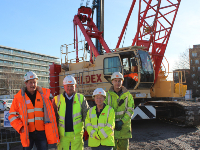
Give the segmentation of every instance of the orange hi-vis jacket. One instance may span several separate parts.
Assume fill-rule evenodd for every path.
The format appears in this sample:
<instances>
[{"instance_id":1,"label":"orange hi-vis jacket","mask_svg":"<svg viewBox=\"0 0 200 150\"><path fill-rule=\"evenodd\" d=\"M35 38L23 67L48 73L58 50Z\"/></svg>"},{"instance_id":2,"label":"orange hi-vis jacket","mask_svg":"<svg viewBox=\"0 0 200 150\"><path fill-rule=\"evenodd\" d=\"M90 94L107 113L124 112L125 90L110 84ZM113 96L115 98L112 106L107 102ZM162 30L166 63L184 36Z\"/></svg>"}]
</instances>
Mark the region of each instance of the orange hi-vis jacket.
<instances>
[{"instance_id":1,"label":"orange hi-vis jacket","mask_svg":"<svg viewBox=\"0 0 200 150\"><path fill-rule=\"evenodd\" d=\"M136 81L137 83L138 79L138 74L136 73L131 73L123 76L126 77L130 77Z\"/></svg>"},{"instance_id":2,"label":"orange hi-vis jacket","mask_svg":"<svg viewBox=\"0 0 200 150\"><path fill-rule=\"evenodd\" d=\"M29 136L29 132L32 132L36 130L39 131L45 131L46 136L48 144L52 144L60 142L59 139L58 129L57 126L55 114L52 103L49 99L50 94L50 90L48 89L42 88L42 93L38 92L37 90L35 102L35 108L33 105L30 99L25 92L25 88L22 88L15 96L12 103L9 114L9 119L10 123L16 131L21 134L20 135L21 141L23 147L28 147L30 144ZM20 133L20 128L21 130L22 126L24 126L24 132Z\"/></svg>"}]
</instances>

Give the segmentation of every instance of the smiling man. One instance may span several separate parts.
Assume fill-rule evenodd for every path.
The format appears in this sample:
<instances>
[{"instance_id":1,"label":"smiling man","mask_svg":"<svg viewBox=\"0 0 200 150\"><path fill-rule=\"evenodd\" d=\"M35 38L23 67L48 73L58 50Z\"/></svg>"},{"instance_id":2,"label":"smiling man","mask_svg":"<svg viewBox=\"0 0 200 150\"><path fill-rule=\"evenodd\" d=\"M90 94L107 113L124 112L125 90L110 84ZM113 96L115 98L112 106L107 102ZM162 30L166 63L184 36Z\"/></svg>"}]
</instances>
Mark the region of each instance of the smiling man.
<instances>
[{"instance_id":1,"label":"smiling man","mask_svg":"<svg viewBox=\"0 0 200 150\"><path fill-rule=\"evenodd\" d=\"M114 150L128 150L129 148L129 138L132 138L131 127L131 120L133 113L134 105L134 101L132 96L128 90L127 91L126 87L122 86L123 82L124 79L122 74L119 72L114 72L111 77L112 84L113 84L107 93L105 102L106 104L111 106L115 111L115 132L114 130L115 145Z\"/></svg>"},{"instance_id":2,"label":"smiling man","mask_svg":"<svg viewBox=\"0 0 200 150\"><path fill-rule=\"evenodd\" d=\"M13 127L20 135L21 141L23 148L23 150L30 150L32 149L34 144L35 144L38 150L47 150L48 148L48 144L52 144L57 143L59 142L59 138L56 120L55 114L52 103L49 99L50 94L50 90L48 89L42 88L37 86L38 78L37 76L34 72L30 71L25 74L24 79L24 80L26 87L22 88L15 96L12 103L9 114L9 119L10 123Z\"/></svg>"},{"instance_id":3,"label":"smiling man","mask_svg":"<svg viewBox=\"0 0 200 150\"><path fill-rule=\"evenodd\" d=\"M58 126L60 138L61 142L58 145L58 150L69 150L70 144L72 150L83 150L83 133L84 121L86 117L89 106L84 96L84 95L75 92L76 86L76 81L74 77L69 75L64 78L63 83L64 89L64 93L54 97L53 102L54 108L59 124Z\"/></svg>"}]
</instances>

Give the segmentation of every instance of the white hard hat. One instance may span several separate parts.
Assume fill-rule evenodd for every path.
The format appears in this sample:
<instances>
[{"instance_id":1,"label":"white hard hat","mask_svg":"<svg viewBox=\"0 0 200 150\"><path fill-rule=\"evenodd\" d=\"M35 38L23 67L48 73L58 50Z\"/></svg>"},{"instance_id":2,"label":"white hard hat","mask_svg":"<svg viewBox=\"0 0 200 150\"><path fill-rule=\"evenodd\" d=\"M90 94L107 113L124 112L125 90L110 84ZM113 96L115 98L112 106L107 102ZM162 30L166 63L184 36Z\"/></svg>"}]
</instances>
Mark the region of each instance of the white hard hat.
<instances>
[{"instance_id":1,"label":"white hard hat","mask_svg":"<svg viewBox=\"0 0 200 150\"><path fill-rule=\"evenodd\" d=\"M106 93L102 88L99 88L95 89L93 93L93 97L96 95L104 95L102 96L106 97Z\"/></svg>"},{"instance_id":2,"label":"white hard hat","mask_svg":"<svg viewBox=\"0 0 200 150\"><path fill-rule=\"evenodd\" d=\"M63 81L63 85L70 84L76 84L76 81L74 77L70 75L69 75L65 77Z\"/></svg>"},{"instance_id":3,"label":"white hard hat","mask_svg":"<svg viewBox=\"0 0 200 150\"><path fill-rule=\"evenodd\" d=\"M24 82L25 82L31 79L37 79L38 81L38 78L36 74L37 73L35 73L31 71L27 72L24 76Z\"/></svg>"},{"instance_id":4,"label":"white hard hat","mask_svg":"<svg viewBox=\"0 0 200 150\"><path fill-rule=\"evenodd\" d=\"M116 78L119 78L123 80L124 80L123 75L119 72L114 72L111 77L111 81L112 80Z\"/></svg>"}]
</instances>

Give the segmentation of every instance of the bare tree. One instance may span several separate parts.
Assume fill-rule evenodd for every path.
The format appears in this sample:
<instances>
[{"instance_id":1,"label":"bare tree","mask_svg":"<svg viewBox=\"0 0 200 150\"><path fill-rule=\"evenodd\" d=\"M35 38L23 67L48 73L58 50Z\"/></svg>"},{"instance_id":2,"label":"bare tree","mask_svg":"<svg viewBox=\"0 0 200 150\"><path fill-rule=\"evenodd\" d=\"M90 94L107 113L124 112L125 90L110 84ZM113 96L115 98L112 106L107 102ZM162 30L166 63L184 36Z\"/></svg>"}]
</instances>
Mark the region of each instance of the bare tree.
<instances>
[{"instance_id":1,"label":"bare tree","mask_svg":"<svg viewBox=\"0 0 200 150\"><path fill-rule=\"evenodd\" d=\"M13 68L8 67L4 67L3 69L3 73L1 75L1 89L2 87L0 94L3 95L10 95L12 99L16 93L20 90L20 88L24 86L23 77L23 75L18 73L19 72L15 72Z\"/></svg>"},{"instance_id":2,"label":"bare tree","mask_svg":"<svg viewBox=\"0 0 200 150\"><path fill-rule=\"evenodd\" d=\"M189 54L189 48L184 51L185 52L180 53L178 60L175 61L175 65L173 66L173 70L180 69L190 69Z\"/></svg>"}]
</instances>

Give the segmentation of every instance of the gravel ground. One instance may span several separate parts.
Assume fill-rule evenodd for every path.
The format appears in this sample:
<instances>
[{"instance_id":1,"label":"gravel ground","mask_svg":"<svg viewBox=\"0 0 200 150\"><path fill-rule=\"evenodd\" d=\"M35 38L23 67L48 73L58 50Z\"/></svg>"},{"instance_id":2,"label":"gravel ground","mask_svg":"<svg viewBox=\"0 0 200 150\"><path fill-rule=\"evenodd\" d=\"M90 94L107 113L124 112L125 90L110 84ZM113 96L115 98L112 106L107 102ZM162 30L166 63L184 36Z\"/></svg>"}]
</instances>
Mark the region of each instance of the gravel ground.
<instances>
[{"instance_id":1,"label":"gravel ground","mask_svg":"<svg viewBox=\"0 0 200 150\"><path fill-rule=\"evenodd\" d=\"M133 137L130 141L130 150L144 150L142 149L149 150L196 150L200 149L200 127L194 127L186 128L180 127L166 123L162 122L158 120L143 120L141 121L133 121L132 124L132 129ZM12 147L14 146L11 145L11 150L20 150L22 149L21 145ZM53 145L52 144L50 148L49 146L49 150L55 150L57 146ZM85 150L92 150L88 147L87 146L87 142L85 142ZM6 150L5 146L4 149L1 144L0 146L0 150Z\"/></svg>"}]
</instances>

